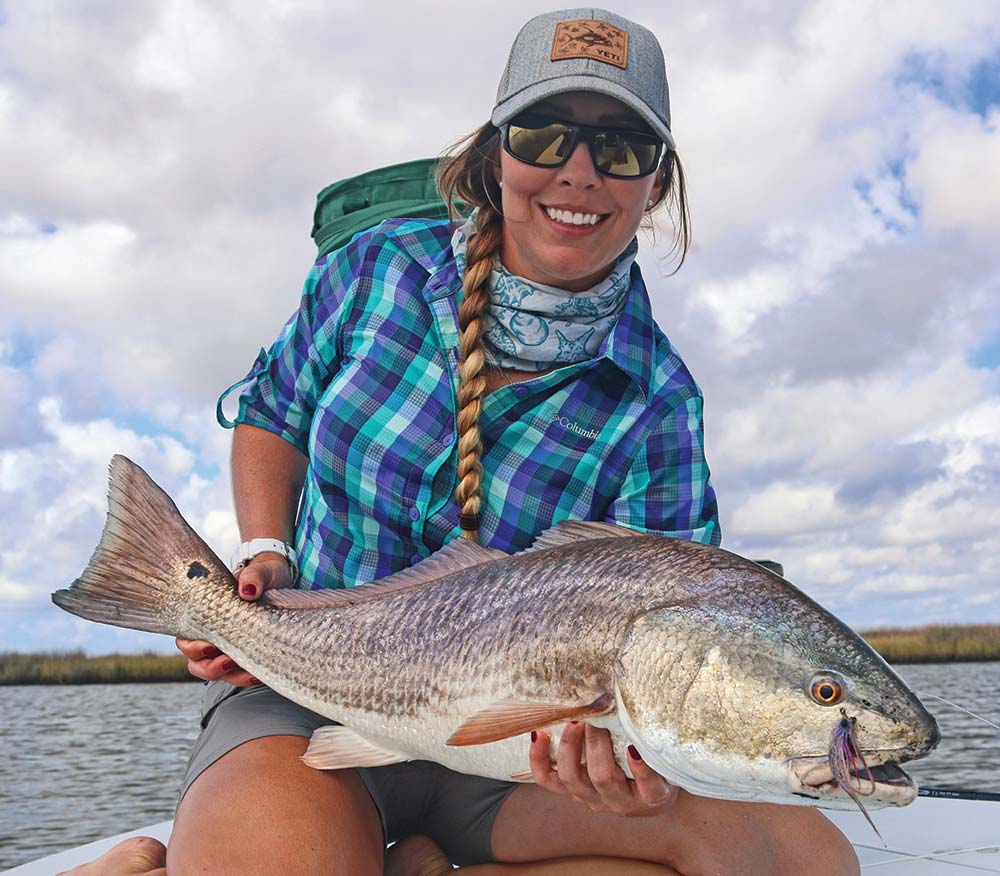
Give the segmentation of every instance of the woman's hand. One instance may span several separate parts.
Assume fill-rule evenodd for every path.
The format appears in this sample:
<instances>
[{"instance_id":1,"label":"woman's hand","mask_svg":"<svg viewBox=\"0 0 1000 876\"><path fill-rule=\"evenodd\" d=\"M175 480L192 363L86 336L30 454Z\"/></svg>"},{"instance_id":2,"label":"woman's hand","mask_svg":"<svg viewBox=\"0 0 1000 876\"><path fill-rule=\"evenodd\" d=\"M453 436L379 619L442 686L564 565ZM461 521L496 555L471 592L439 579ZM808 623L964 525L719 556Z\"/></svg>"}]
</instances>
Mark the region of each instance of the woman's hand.
<instances>
[{"instance_id":1,"label":"woman's hand","mask_svg":"<svg viewBox=\"0 0 1000 876\"><path fill-rule=\"evenodd\" d=\"M178 648L188 659L188 671L196 677L207 681L222 680L236 686L249 686L262 683L249 673L239 668L234 661L209 642L202 640L190 640L177 638L176 643ZM236 574L241 599L254 602L267 590L292 586L291 570L285 558L278 553L266 552L255 556L250 563Z\"/></svg>"},{"instance_id":2,"label":"woman's hand","mask_svg":"<svg viewBox=\"0 0 1000 876\"><path fill-rule=\"evenodd\" d=\"M596 812L613 812L623 816L646 817L658 814L664 807L673 803L677 795L677 788L668 783L644 762L633 747L629 746L629 764L635 780L630 780L615 760L610 732L584 723L566 724L562 734L554 765L550 759L550 736L543 731L537 731L530 748L530 759L533 781L547 790L569 796ZM583 763L584 750L587 757Z\"/></svg>"}]
</instances>

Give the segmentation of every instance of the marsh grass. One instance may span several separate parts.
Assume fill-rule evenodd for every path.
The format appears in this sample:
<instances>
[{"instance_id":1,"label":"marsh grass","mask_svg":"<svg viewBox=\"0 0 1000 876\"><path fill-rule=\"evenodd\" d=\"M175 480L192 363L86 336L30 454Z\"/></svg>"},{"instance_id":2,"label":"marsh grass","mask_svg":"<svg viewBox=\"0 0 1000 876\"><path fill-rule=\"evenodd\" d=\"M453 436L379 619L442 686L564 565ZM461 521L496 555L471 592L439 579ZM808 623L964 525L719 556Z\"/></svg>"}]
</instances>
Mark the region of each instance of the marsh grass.
<instances>
[{"instance_id":1,"label":"marsh grass","mask_svg":"<svg viewBox=\"0 0 1000 876\"><path fill-rule=\"evenodd\" d=\"M863 638L890 663L900 664L914 663L969 662L993 661L1000 660L1000 624L976 624L972 625L932 625L908 629L877 629L860 632Z\"/></svg>"},{"instance_id":2,"label":"marsh grass","mask_svg":"<svg viewBox=\"0 0 1000 876\"><path fill-rule=\"evenodd\" d=\"M29 653L0 652L0 685L69 684L150 682L172 682L193 680L186 670L186 659L181 655L163 655L152 652L130 655L114 654L89 658L82 650Z\"/></svg>"},{"instance_id":3,"label":"marsh grass","mask_svg":"<svg viewBox=\"0 0 1000 876\"><path fill-rule=\"evenodd\" d=\"M149 652L132 655L115 654L90 657L81 650L31 653L0 652L0 685L172 682L195 680L187 673L185 657L178 655L166 655ZM896 664L915 663L1000 661L1000 625L982 624L978 625L933 625L909 629L873 629L859 633L889 662Z\"/></svg>"}]
</instances>

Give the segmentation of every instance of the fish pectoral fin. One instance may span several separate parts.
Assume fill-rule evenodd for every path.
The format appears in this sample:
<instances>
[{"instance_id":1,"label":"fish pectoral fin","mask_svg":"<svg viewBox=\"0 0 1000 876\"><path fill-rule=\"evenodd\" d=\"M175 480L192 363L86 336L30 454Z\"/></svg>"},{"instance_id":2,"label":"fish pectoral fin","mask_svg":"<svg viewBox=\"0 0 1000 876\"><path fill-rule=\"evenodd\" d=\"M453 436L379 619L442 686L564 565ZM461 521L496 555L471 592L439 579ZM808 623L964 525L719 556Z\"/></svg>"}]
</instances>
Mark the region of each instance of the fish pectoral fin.
<instances>
[{"instance_id":1,"label":"fish pectoral fin","mask_svg":"<svg viewBox=\"0 0 1000 876\"><path fill-rule=\"evenodd\" d=\"M407 761L411 758L377 747L348 727L332 725L318 728L313 734L306 752L301 759L306 765L318 769L333 769L382 766Z\"/></svg>"},{"instance_id":2,"label":"fish pectoral fin","mask_svg":"<svg viewBox=\"0 0 1000 876\"><path fill-rule=\"evenodd\" d=\"M614 711L616 706L614 696L605 692L586 704L546 703L507 701L496 703L470 717L457 729L447 741L447 745L462 746L482 744L502 740L557 724L597 717Z\"/></svg>"}]
</instances>

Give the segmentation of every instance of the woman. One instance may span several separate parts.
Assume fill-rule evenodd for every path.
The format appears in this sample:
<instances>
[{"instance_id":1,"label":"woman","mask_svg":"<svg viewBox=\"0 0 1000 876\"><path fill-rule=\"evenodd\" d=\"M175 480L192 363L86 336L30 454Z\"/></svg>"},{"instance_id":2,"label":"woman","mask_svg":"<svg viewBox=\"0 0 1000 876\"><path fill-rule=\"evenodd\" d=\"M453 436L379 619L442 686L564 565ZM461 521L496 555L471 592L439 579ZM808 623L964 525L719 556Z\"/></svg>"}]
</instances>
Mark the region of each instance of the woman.
<instances>
[{"instance_id":1,"label":"woman","mask_svg":"<svg viewBox=\"0 0 1000 876\"><path fill-rule=\"evenodd\" d=\"M252 370L240 402L232 458L235 501L242 537L239 589L246 600L279 586L347 586L378 578L418 561L458 534L513 553L561 518L604 519L648 531L719 543L715 502L702 452L701 396L678 355L654 324L635 258L635 232L646 215L664 200L675 206L682 252L687 243L686 201L672 136L662 53L650 31L601 9L539 15L523 28L513 46L491 119L442 167L441 187L449 204L457 196L477 210L463 225L409 219L387 222L316 264L298 312ZM329 722L272 694L207 642L178 641L194 675L217 683L208 690L203 732L192 757L168 855L170 873L382 873L385 841L397 841L384 865L391 874L450 873L450 861L482 874L854 873L858 865L848 842L814 809L705 800L670 787L632 752L631 781L615 761L607 732L583 724L566 727L552 763L548 733L531 734L532 783L519 785L460 775L428 762L322 773L299 763L312 729ZM148 843L120 847L79 874L145 872L163 864L162 849Z\"/></svg>"}]
</instances>

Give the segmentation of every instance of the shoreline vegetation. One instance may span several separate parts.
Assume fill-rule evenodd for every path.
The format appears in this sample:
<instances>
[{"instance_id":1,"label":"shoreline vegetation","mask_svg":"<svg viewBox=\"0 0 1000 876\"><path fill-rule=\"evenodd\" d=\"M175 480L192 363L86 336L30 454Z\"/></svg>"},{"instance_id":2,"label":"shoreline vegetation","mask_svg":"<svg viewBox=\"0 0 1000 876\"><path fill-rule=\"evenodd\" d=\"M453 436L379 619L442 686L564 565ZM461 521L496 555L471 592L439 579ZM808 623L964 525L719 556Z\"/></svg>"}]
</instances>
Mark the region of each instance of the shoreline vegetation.
<instances>
[{"instance_id":1,"label":"shoreline vegetation","mask_svg":"<svg viewBox=\"0 0 1000 876\"><path fill-rule=\"evenodd\" d=\"M181 655L152 653L87 656L82 650L28 653L0 652L0 685L142 683L196 681L187 671L185 658ZM859 633L891 664L1000 661L1000 624L979 624L974 625L932 625L916 628L888 628L863 631Z\"/></svg>"}]
</instances>

